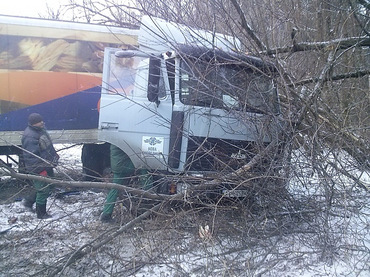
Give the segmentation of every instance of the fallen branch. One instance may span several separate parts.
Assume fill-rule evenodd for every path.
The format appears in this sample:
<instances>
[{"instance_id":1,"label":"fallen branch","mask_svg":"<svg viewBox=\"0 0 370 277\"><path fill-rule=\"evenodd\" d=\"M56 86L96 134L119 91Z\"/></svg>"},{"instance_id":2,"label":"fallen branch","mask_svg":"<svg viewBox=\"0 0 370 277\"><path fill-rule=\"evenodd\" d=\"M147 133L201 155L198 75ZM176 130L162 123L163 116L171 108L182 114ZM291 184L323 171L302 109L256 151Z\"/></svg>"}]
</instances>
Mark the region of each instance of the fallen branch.
<instances>
[{"instance_id":1,"label":"fallen branch","mask_svg":"<svg viewBox=\"0 0 370 277\"><path fill-rule=\"evenodd\" d=\"M274 150L277 145L278 140L274 140L265 148L261 152L256 155L246 164L232 173L228 174L221 179L215 179L207 181L202 184L197 186L190 189L188 193L190 194L195 191L205 190L207 189L211 189L220 185L226 183L232 182L241 178L245 180L246 174L250 174L251 170L259 164L270 152ZM252 178L256 176L254 176L248 176Z\"/></svg>"},{"instance_id":2,"label":"fallen branch","mask_svg":"<svg viewBox=\"0 0 370 277\"><path fill-rule=\"evenodd\" d=\"M272 142L262 151L256 155L245 165L239 169L221 178L205 181L201 184L189 187L185 193L173 195L169 195L154 193L153 191L140 189L108 182L102 182L70 181L57 179L36 175L19 173L3 164L2 167L6 168L10 177L17 179L23 179L40 181L64 187L85 188L114 189L138 196L153 200L168 201L174 201L187 199L195 193L199 194L200 191L205 193L205 190L214 188L223 183L227 183L234 182L241 178L245 179L247 173L248 173L264 159L277 145L277 140Z\"/></svg>"},{"instance_id":3,"label":"fallen branch","mask_svg":"<svg viewBox=\"0 0 370 277\"><path fill-rule=\"evenodd\" d=\"M98 250L98 249L114 239L118 236L146 218L156 211L161 207L162 203L155 206L139 216L129 222L111 234L109 235L104 234L99 238L105 237L103 239L97 242L88 243L83 245L76 251L75 251L70 255L61 261L57 262L62 265L56 266L55 270L47 276L55 276L59 273L61 273L70 265L83 258L85 255L90 254Z\"/></svg>"},{"instance_id":4,"label":"fallen branch","mask_svg":"<svg viewBox=\"0 0 370 277\"><path fill-rule=\"evenodd\" d=\"M10 171L10 175L12 178L21 179L33 180L45 182L50 184L59 185L64 187L87 188L113 189L121 190L129 193L151 199L156 200L170 200L174 198L174 196L153 193L145 190L135 188L113 183L105 182L68 181L35 175L18 173L14 171Z\"/></svg>"}]
</instances>

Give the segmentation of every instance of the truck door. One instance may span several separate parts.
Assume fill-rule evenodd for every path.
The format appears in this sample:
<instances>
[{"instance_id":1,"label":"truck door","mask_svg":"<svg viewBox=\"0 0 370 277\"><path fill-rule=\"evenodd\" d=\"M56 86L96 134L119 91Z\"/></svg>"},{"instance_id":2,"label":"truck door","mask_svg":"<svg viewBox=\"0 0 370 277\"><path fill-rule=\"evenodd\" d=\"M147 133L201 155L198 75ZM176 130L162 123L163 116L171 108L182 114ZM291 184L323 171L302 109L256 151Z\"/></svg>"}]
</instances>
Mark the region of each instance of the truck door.
<instances>
[{"instance_id":1,"label":"truck door","mask_svg":"<svg viewBox=\"0 0 370 277\"><path fill-rule=\"evenodd\" d=\"M103 73L103 87L100 108L99 127L100 131L99 135L100 139L116 145L128 154L136 168L167 169L168 163L172 109L172 102L169 87L168 78L165 78L166 72L164 61L158 58L137 54L130 55L126 53L121 55L117 54L118 49L106 49Z\"/></svg>"}]
</instances>

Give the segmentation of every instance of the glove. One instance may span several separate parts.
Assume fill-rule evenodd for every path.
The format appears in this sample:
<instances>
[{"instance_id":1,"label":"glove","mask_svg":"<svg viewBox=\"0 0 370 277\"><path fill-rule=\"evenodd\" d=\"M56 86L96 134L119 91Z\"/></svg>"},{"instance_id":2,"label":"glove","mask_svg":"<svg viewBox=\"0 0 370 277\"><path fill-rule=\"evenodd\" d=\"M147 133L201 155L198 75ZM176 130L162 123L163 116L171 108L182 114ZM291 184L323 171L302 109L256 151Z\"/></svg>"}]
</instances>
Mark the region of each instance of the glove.
<instances>
[{"instance_id":1,"label":"glove","mask_svg":"<svg viewBox=\"0 0 370 277\"><path fill-rule=\"evenodd\" d=\"M47 172L48 171L44 170L38 174L45 177L47 176Z\"/></svg>"}]
</instances>

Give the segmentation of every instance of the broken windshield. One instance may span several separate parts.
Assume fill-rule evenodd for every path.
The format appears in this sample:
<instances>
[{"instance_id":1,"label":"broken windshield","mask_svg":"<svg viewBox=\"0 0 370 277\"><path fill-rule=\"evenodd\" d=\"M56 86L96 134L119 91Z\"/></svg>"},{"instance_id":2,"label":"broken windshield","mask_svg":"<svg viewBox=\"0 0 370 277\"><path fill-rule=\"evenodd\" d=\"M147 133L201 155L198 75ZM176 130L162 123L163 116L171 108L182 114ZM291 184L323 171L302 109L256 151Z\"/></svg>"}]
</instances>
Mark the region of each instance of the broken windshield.
<instances>
[{"instance_id":1,"label":"broken windshield","mask_svg":"<svg viewBox=\"0 0 370 277\"><path fill-rule=\"evenodd\" d=\"M202 62L200 59L195 60L181 60L181 67L180 90L180 99L184 104L189 105L201 106L214 108L233 109L249 112L266 113L277 113L277 96L273 84L272 79L261 73L253 70L249 67L227 63Z\"/></svg>"}]
</instances>

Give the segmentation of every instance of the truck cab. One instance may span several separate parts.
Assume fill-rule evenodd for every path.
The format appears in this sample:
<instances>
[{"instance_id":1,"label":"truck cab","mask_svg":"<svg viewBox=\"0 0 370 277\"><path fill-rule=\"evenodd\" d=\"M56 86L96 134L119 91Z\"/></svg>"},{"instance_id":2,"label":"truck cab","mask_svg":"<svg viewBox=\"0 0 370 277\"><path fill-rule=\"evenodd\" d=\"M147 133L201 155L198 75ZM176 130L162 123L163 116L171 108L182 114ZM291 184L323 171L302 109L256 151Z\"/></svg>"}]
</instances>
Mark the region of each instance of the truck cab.
<instances>
[{"instance_id":1,"label":"truck cab","mask_svg":"<svg viewBox=\"0 0 370 277\"><path fill-rule=\"evenodd\" d=\"M255 57L238 53L203 43L186 43L190 40L165 39L161 45L161 51L151 49L147 39L146 46L135 50L123 50L109 47L105 50L102 93L100 106L99 129L99 139L111 143L119 147L129 156L136 168L143 168L153 171L163 171L175 173L213 173L222 174L238 168L245 164L277 137L279 130L279 103L277 91L273 79L276 70L273 65ZM161 33L169 28L166 24ZM168 50L163 49L164 44Z\"/></svg>"}]
</instances>

